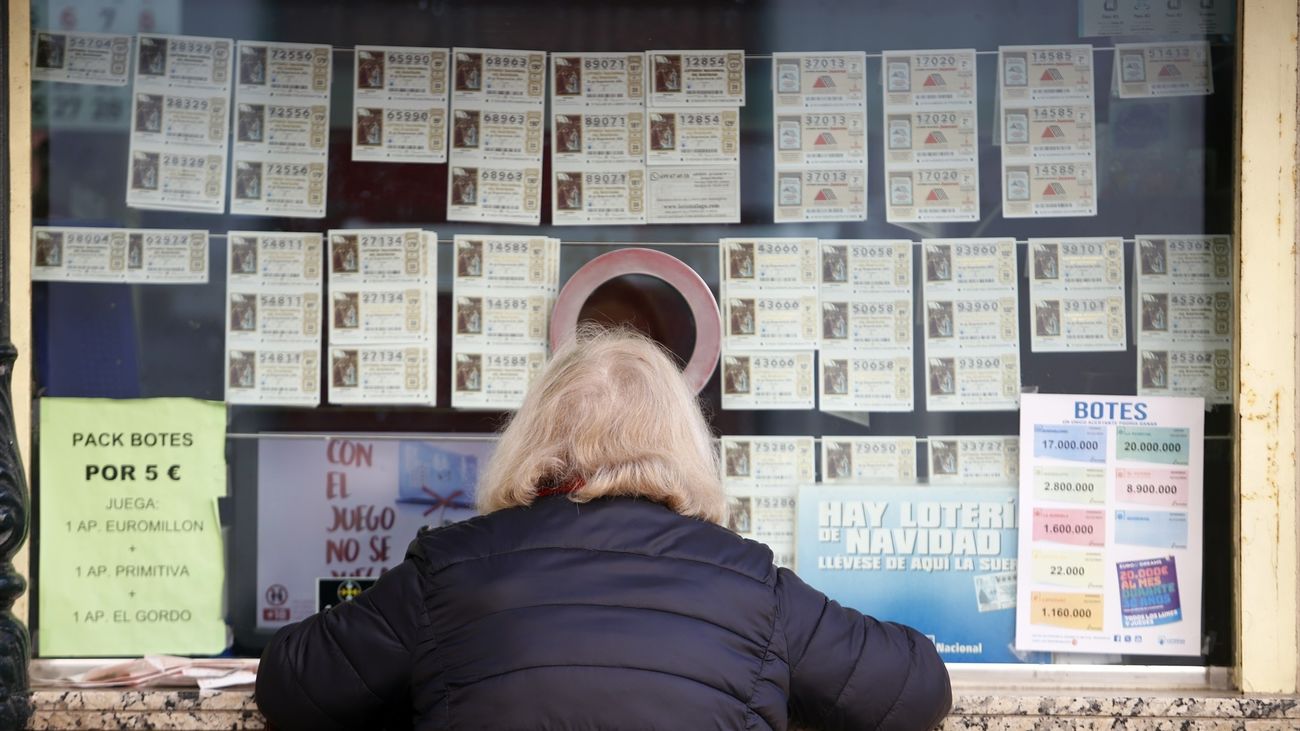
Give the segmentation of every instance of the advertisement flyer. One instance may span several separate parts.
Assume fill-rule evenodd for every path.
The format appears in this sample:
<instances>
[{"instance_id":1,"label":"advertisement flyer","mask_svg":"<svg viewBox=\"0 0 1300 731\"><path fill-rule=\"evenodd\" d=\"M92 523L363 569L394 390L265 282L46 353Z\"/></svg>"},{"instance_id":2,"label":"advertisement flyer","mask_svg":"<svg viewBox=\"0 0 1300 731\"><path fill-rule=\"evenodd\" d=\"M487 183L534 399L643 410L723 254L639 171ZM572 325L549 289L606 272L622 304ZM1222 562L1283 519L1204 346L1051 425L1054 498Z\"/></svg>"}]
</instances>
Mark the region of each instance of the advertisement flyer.
<instances>
[{"instance_id":1,"label":"advertisement flyer","mask_svg":"<svg viewBox=\"0 0 1300 731\"><path fill-rule=\"evenodd\" d=\"M1016 645L1021 650L1197 656L1201 654L1201 622L1204 402L1201 398L1026 394L1021 409L1019 544Z\"/></svg>"},{"instance_id":2,"label":"advertisement flyer","mask_svg":"<svg viewBox=\"0 0 1300 731\"><path fill-rule=\"evenodd\" d=\"M317 579L328 577L377 577L403 560L407 547L421 527L445 525L475 516L474 498L479 476L496 444L494 440L443 439L435 436L377 440L360 437L328 437L307 434L301 439L258 440L258 490L257 629L270 631L305 618L317 610Z\"/></svg>"},{"instance_id":3,"label":"advertisement flyer","mask_svg":"<svg viewBox=\"0 0 1300 731\"><path fill-rule=\"evenodd\" d=\"M799 488L796 561L798 576L833 599L881 620L904 622L931 638L944 661L1013 663L1038 660L1013 648L1016 613L1017 530L1016 491L1011 487L933 486L920 491L914 486L805 486Z\"/></svg>"}]
</instances>

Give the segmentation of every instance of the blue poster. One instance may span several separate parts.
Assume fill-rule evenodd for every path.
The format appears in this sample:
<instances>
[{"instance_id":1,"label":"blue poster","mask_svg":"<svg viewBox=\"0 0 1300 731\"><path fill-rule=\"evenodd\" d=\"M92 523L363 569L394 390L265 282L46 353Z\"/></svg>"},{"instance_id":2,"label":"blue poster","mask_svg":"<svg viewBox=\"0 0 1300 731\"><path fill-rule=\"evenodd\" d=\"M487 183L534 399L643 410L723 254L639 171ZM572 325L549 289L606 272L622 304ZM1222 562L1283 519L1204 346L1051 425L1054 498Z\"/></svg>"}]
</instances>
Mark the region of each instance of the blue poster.
<instances>
[{"instance_id":1,"label":"blue poster","mask_svg":"<svg viewBox=\"0 0 1300 731\"><path fill-rule=\"evenodd\" d=\"M833 599L875 617L910 625L932 639L946 662L1046 662L1046 654L1018 652L1013 648L1016 594L1017 492L1015 487L959 486L953 487L919 486L886 487L810 485L800 488L797 521L797 574Z\"/></svg>"}]
</instances>

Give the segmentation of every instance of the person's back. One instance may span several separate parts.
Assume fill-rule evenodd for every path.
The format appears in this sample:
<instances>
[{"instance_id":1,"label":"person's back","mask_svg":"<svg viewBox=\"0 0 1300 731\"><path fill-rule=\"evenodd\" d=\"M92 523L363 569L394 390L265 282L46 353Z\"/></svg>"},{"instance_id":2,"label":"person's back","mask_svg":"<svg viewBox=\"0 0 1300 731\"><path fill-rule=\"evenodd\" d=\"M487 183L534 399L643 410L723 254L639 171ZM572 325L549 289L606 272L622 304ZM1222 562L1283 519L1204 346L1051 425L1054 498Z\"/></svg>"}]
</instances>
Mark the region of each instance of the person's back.
<instances>
[{"instance_id":1,"label":"person's back","mask_svg":"<svg viewBox=\"0 0 1300 731\"><path fill-rule=\"evenodd\" d=\"M937 724L951 705L948 675L931 642L911 629L875 620L830 601L786 570L774 568L770 549L721 528L724 502L703 422L678 430L700 442L697 470L652 470L653 463L676 454L691 464L690 445L667 449L652 435L607 426L598 410L576 408L577 414L605 428L573 452L584 456L593 448L605 466L588 465L586 456L563 458L581 467L548 471L547 431L562 427L531 421L549 412L525 405L511 428L541 434L540 441L512 442L508 429L484 479L479 501L487 515L419 534L402 563L356 600L279 631L265 652L258 675L257 702L274 726L286 729L376 728L386 719L424 729L785 729L791 719L819 728L927 729ZM637 482L625 459L609 461L609 446L639 455L634 472L655 476L630 494L616 486ZM544 373L537 399L582 400L547 382ZM625 410L637 411L635 399L616 399ZM685 474L701 487L674 486ZM618 416L640 424L644 413ZM611 335L596 344L609 349Z\"/></svg>"}]
</instances>

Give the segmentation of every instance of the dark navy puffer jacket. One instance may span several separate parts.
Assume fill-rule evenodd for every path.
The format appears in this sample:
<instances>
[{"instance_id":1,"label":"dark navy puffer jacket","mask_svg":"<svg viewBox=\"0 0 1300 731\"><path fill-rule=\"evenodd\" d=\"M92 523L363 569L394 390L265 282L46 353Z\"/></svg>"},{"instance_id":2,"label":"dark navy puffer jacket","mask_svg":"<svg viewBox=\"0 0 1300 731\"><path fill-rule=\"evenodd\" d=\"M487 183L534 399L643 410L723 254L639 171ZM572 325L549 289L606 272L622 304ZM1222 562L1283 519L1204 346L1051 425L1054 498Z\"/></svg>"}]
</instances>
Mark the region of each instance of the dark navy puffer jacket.
<instances>
[{"instance_id":1,"label":"dark navy puffer jacket","mask_svg":"<svg viewBox=\"0 0 1300 731\"><path fill-rule=\"evenodd\" d=\"M829 729L930 729L949 711L951 695L947 672L930 641L908 627L875 620L831 601L786 570L773 567L771 551L718 526L682 516L659 504L619 497L582 504L559 495L418 535L405 559L356 600L280 630L264 653L257 679L257 703L276 729L361 729L404 724L419 729L548 729L620 730L785 729L793 723Z\"/></svg>"}]
</instances>

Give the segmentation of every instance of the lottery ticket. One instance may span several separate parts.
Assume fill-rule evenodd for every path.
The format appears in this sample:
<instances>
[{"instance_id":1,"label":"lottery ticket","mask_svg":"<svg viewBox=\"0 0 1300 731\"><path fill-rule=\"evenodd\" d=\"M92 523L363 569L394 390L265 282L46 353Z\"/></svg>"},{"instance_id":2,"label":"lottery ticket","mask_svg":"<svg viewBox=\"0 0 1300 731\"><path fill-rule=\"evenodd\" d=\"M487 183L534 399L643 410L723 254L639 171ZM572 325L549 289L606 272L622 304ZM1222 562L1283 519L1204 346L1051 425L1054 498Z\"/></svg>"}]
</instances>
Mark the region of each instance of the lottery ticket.
<instances>
[{"instance_id":1,"label":"lottery ticket","mask_svg":"<svg viewBox=\"0 0 1300 731\"><path fill-rule=\"evenodd\" d=\"M928 440L929 462L929 483L934 484L995 484L1016 485L1019 479L1019 439L1014 436L930 436Z\"/></svg>"},{"instance_id":2,"label":"lottery ticket","mask_svg":"<svg viewBox=\"0 0 1300 731\"><path fill-rule=\"evenodd\" d=\"M906 354L894 356L882 356L850 350L834 350L823 347L820 354L819 408L824 411L912 412L914 408L913 385L913 361L909 342Z\"/></svg>"},{"instance_id":3,"label":"lottery ticket","mask_svg":"<svg viewBox=\"0 0 1300 731\"><path fill-rule=\"evenodd\" d=\"M1053 45L1049 46L999 46L999 82L1003 107L1022 101L1035 104L1054 104L1067 99L1091 101L1094 93L1092 50L1091 45Z\"/></svg>"},{"instance_id":4,"label":"lottery ticket","mask_svg":"<svg viewBox=\"0 0 1300 731\"><path fill-rule=\"evenodd\" d=\"M411 286L391 285L345 285L330 283L330 341L332 345L348 345L366 343L394 343L431 340L434 320L432 314L434 303L427 287L416 285Z\"/></svg>"},{"instance_id":5,"label":"lottery ticket","mask_svg":"<svg viewBox=\"0 0 1300 731\"><path fill-rule=\"evenodd\" d=\"M458 164L489 163L503 161L531 162L540 161L544 123L542 110L522 105L487 104L478 106L458 102L451 115L451 150Z\"/></svg>"},{"instance_id":6,"label":"lottery ticket","mask_svg":"<svg viewBox=\"0 0 1300 731\"><path fill-rule=\"evenodd\" d=\"M1004 156L1003 176L1004 202L1003 216L1009 218L1071 216L1096 216L1096 192L1095 163L1091 160L1080 159L1067 161L1018 164L1008 164Z\"/></svg>"},{"instance_id":7,"label":"lottery ticket","mask_svg":"<svg viewBox=\"0 0 1300 731\"><path fill-rule=\"evenodd\" d=\"M792 486L802 483L809 483L815 481L815 443L813 437L721 436L720 449L724 484L729 486L740 485L777 485Z\"/></svg>"},{"instance_id":8,"label":"lottery ticket","mask_svg":"<svg viewBox=\"0 0 1300 731\"><path fill-rule=\"evenodd\" d=\"M955 350L933 347L927 342L926 361L927 409L931 411L975 411L1014 410L1018 408L1020 385L1019 352L1018 347Z\"/></svg>"},{"instance_id":9,"label":"lottery ticket","mask_svg":"<svg viewBox=\"0 0 1300 731\"><path fill-rule=\"evenodd\" d=\"M321 234L242 231L230 231L227 235L227 276L231 286L254 290L263 287L298 285L318 292L322 281L323 243Z\"/></svg>"},{"instance_id":10,"label":"lottery ticket","mask_svg":"<svg viewBox=\"0 0 1300 731\"><path fill-rule=\"evenodd\" d=\"M236 156L242 159L267 159L275 155L326 155L327 149L329 116L327 103L285 100L270 102L241 101L236 107L235 144Z\"/></svg>"},{"instance_id":11,"label":"lottery ticket","mask_svg":"<svg viewBox=\"0 0 1300 731\"><path fill-rule=\"evenodd\" d=\"M125 229L65 227L34 227L33 232L32 279L38 281L122 282L133 284L194 284L208 282L208 262L209 232L199 230Z\"/></svg>"},{"instance_id":12,"label":"lottery ticket","mask_svg":"<svg viewBox=\"0 0 1300 731\"><path fill-rule=\"evenodd\" d=\"M231 212L241 214L298 217L323 217L325 208L327 176L327 162L310 162L286 156L268 156L264 159L237 159L233 166L231 205Z\"/></svg>"},{"instance_id":13,"label":"lottery ticket","mask_svg":"<svg viewBox=\"0 0 1300 731\"><path fill-rule=\"evenodd\" d=\"M976 101L976 55L974 49L941 50L885 51L882 55L882 69L885 107L896 109L910 109L926 107L960 108L973 107Z\"/></svg>"},{"instance_id":14,"label":"lottery ticket","mask_svg":"<svg viewBox=\"0 0 1300 731\"><path fill-rule=\"evenodd\" d=\"M797 484L774 486L726 485L727 505L726 527L745 538L763 543L773 552L773 564L779 567L794 567L795 540L794 539L797 497Z\"/></svg>"},{"instance_id":15,"label":"lottery ticket","mask_svg":"<svg viewBox=\"0 0 1300 731\"><path fill-rule=\"evenodd\" d=\"M72 32L36 31L33 43L31 72L33 80L112 86L123 86L127 85L131 48L131 35Z\"/></svg>"},{"instance_id":16,"label":"lottery ticket","mask_svg":"<svg viewBox=\"0 0 1300 731\"><path fill-rule=\"evenodd\" d=\"M973 348L1004 346L1013 348L1019 341L1017 297L1013 294L957 295L950 298L926 295L925 302L926 342L929 353L938 349L967 350Z\"/></svg>"},{"instance_id":17,"label":"lottery ticket","mask_svg":"<svg viewBox=\"0 0 1300 731\"><path fill-rule=\"evenodd\" d=\"M1150 343L1163 338L1178 342L1197 341L1206 342L1230 338L1232 318L1232 291L1230 285L1201 291L1160 291L1144 287L1136 303L1138 310L1139 335L1143 342Z\"/></svg>"},{"instance_id":18,"label":"lottery ticket","mask_svg":"<svg viewBox=\"0 0 1300 731\"><path fill-rule=\"evenodd\" d=\"M1178 96L1208 95L1213 93L1213 79L1211 71L1211 53L1208 41L1193 42L1122 44L1115 44L1114 85L1119 98L1148 98Z\"/></svg>"},{"instance_id":19,"label":"lottery ticket","mask_svg":"<svg viewBox=\"0 0 1300 731\"><path fill-rule=\"evenodd\" d=\"M822 483L904 484L916 482L916 439L912 437L822 437Z\"/></svg>"},{"instance_id":20,"label":"lottery ticket","mask_svg":"<svg viewBox=\"0 0 1300 731\"><path fill-rule=\"evenodd\" d=\"M319 347L322 317L320 292L297 287L246 287L230 281L227 290L226 326L228 347L245 345L274 344L313 344Z\"/></svg>"},{"instance_id":21,"label":"lottery ticket","mask_svg":"<svg viewBox=\"0 0 1300 731\"><path fill-rule=\"evenodd\" d=\"M892 168L887 172L887 220L892 223L923 222L979 221L979 176L976 164L952 167Z\"/></svg>"},{"instance_id":22,"label":"lottery ticket","mask_svg":"<svg viewBox=\"0 0 1300 731\"><path fill-rule=\"evenodd\" d=\"M893 166L910 166L934 164L944 167L951 167L959 163L977 163L978 144L975 108L944 110L913 110L885 112L885 160Z\"/></svg>"},{"instance_id":23,"label":"lottery ticket","mask_svg":"<svg viewBox=\"0 0 1300 731\"><path fill-rule=\"evenodd\" d=\"M443 48L366 46L357 46L354 57L354 85L352 160L407 162L445 162L447 158L448 108L450 77L449 49Z\"/></svg>"},{"instance_id":24,"label":"lottery ticket","mask_svg":"<svg viewBox=\"0 0 1300 731\"><path fill-rule=\"evenodd\" d=\"M972 238L968 239L922 239L921 246L924 258L925 292L927 297L968 295L975 291L1015 293L1017 286L1015 241L1010 238Z\"/></svg>"},{"instance_id":25,"label":"lottery ticket","mask_svg":"<svg viewBox=\"0 0 1300 731\"><path fill-rule=\"evenodd\" d=\"M475 348L480 346L526 344L545 344L547 340L552 297L543 292L529 292L525 290L494 290L457 287L453 298L454 312L453 316L455 340L458 346Z\"/></svg>"},{"instance_id":26,"label":"lottery ticket","mask_svg":"<svg viewBox=\"0 0 1300 731\"><path fill-rule=\"evenodd\" d=\"M332 47L324 45L243 41L239 42L236 91L237 133L231 184L231 213L238 214L318 218L325 216L328 158L328 115L330 96Z\"/></svg>"},{"instance_id":27,"label":"lottery ticket","mask_svg":"<svg viewBox=\"0 0 1300 731\"><path fill-rule=\"evenodd\" d=\"M997 611L1016 607L1016 572L1002 572L997 573L978 575L973 577L977 606L979 612Z\"/></svg>"},{"instance_id":28,"label":"lottery ticket","mask_svg":"<svg viewBox=\"0 0 1300 731\"><path fill-rule=\"evenodd\" d=\"M913 243L905 240L822 239L819 246L821 279L819 288L823 298L846 298L856 295L879 294L883 296L911 300Z\"/></svg>"},{"instance_id":29,"label":"lottery ticket","mask_svg":"<svg viewBox=\"0 0 1300 731\"><path fill-rule=\"evenodd\" d=\"M556 225L600 225L643 224L646 220L645 195L646 168L638 163L629 165L612 164L568 167L557 165L553 167L552 202L552 222Z\"/></svg>"},{"instance_id":30,"label":"lottery ticket","mask_svg":"<svg viewBox=\"0 0 1300 731\"><path fill-rule=\"evenodd\" d=\"M434 359L436 348L427 344L403 345L361 345L329 348L329 377L328 400L334 404L390 404L433 405L436 400L436 375Z\"/></svg>"},{"instance_id":31,"label":"lottery ticket","mask_svg":"<svg viewBox=\"0 0 1300 731\"><path fill-rule=\"evenodd\" d=\"M1210 285L1214 286L1231 283L1232 273L1232 249L1230 236L1216 235L1137 235L1135 249L1135 267L1139 286L1154 286L1177 288Z\"/></svg>"},{"instance_id":32,"label":"lottery ticket","mask_svg":"<svg viewBox=\"0 0 1300 731\"><path fill-rule=\"evenodd\" d=\"M417 229L337 229L328 231L330 286L350 286L362 284L389 285L431 284L437 281L436 233Z\"/></svg>"},{"instance_id":33,"label":"lottery ticket","mask_svg":"<svg viewBox=\"0 0 1300 731\"><path fill-rule=\"evenodd\" d=\"M816 292L817 287L818 243L814 238L725 238L720 240L719 252L723 286L729 290L752 289L763 290L790 289Z\"/></svg>"},{"instance_id":34,"label":"lottery ticket","mask_svg":"<svg viewBox=\"0 0 1300 731\"><path fill-rule=\"evenodd\" d=\"M551 54L552 72L552 108L569 110L590 107L613 106L643 107L645 102L645 56L641 53L590 53L556 52Z\"/></svg>"},{"instance_id":35,"label":"lottery ticket","mask_svg":"<svg viewBox=\"0 0 1300 731\"><path fill-rule=\"evenodd\" d=\"M230 90L234 43L231 39L149 34L138 35L135 59L135 90L165 90L179 88Z\"/></svg>"},{"instance_id":36,"label":"lottery ticket","mask_svg":"<svg viewBox=\"0 0 1300 731\"><path fill-rule=\"evenodd\" d=\"M743 294L727 291L722 300L723 319L726 327L725 339L730 347L752 350L786 350L816 347L818 339L818 297L814 294L802 294L795 292L787 295L774 293Z\"/></svg>"},{"instance_id":37,"label":"lottery ticket","mask_svg":"<svg viewBox=\"0 0 1300 731\"><path fill-rule=\"evenodd\" d=\"M226 360L225 401L234 404L270 404L313 407L320 404L320 344L312 346L281 345L262 343L257 345L228 347Z\"/></svg>"},{"instance_id":38,"label":"lottery ticket","mask_svg":"<svg viewBox=\"0 0 1300 731\"><path fill-rule=\"evenodd\" d=\"M740 223L739 168L735 165L713 166L680 166L653 168L647 171L646 203L648 223Z\"/></svg>"},{"instance_id":39,"label":"lottery ticket","mask_svg":"<svg viewBox=\"0 0 1300 731\"><path fill-rule=\"evenodd\" d=\"M1095 145L1093 107L1091 103L1007 107L1002 113L1002 143L1004 156L1030 161L1092 156Z\"/></svg>"},{"instance_id":40,"label":"lottery ticket","mask_svg":"<svg viewBox=\"0 0 1300 731\"><path fill-rule=\"evenodd\" d=\"M354 69L354 92L359 99L367 102L401 100L442 102L444 107L449 97L450 71L449 50L444 48L381 46L356 46Z\"/></svg>"},{"instance_id":41,"label":"lottery ticket","mask_svg":"<svg viewBox=\"0 0 1300 731\"><path fill-rule=\"evenodd\" d=\"M722 409L813 409L815 396L814 351L810 349L790 351L752 351L731 349L724 343L722 355Z\"/></svg>"},{"instance_id":42,"label":"lottery ticket","mask_svg":"<svg viewBox=\"0 0 1300 731\"><path fill-rule=\"evenodd\" d=\"M863 110L777 110L773 131L777 165L866 165L866 115Z\"/></svg>"},{"instance_id":43,"label":"lottery ticket","mask_svg":"<svg viewBox=\"0 0 1300 731\"><path fill-rule=\"evenodd\" d=\"M471 105L475 103L528 105L540 110L545 102L546 53L538 51L471 48L453 48L452 87L453 101Z\"/></svg>"},{"instance_id":44,"label":"lottery ticket","mask_svg":"<svg viewBox=\"0 0 1300 731\"><path fill-rule=\"evenodd\" d=\"M558 273L552 262L558 259L559 240L538 236L456 235L454 239L455 270L454 275L455 287L469 286L488 289L497 288L519 288L555 292L558 282Z\"/></svg>"},{"instance_id":45,"label":"lottery ticket","mask_svg":"<svg viewBox=\"0 0 1300 731\"><path fill-rule=\"evenodd\" d=\"M846 167L811 167L793 170L777 169L774 174L775 222L822 221L866 221L866 178L864 166Z\"/></svg>"},{"instance_id":46,"label":"lottery ticket","mask_svg":"<svg viewBox=\"0 0 1300 731\"><path fill-rule=\"evenodd\" d=\"M856 296L843 299L823 294L820 300L820 346L824 349L879 351L883 349L907 349L911 347L913 307L911 298L890 298L886 296Z\"/></svg>"},{"instance_id":47,"label":"lottery ticket","mask_svg":"<svg viewBox=\"0 0 1300 731\"><path fill-rule=\"evenodd\" d=\"M127 205L138 208L218 213L224 210L230 110L233 41L228 39L140 35L136 50L135 77L131 109L131 131L127 180Z\"/></svg>"},{"instance_id":48,"label":"lottery ticket","mask_svg":"<svg viewBox=\"0 0 1300 731\"><path fill-rule=\"evenodd\" d=\"M608 108L594 110L558 111L552 115L552 164L572 168L584 165L611 163L630 165L645 163L645 111L637 108Z\"/></svg>"},{"instance_id":49,"label":"lottery ticket","mask_svg":"<svg viewBox=\"0 0 1300 731\"><path fill-rule=\"evenodd\" d=\"M1232 352L1230 342L1210 343L1172 343L1164 345L1149 346L1139 341L1137 367L1138 395L1159 395L1203 397L1207 404L1231 404L1233 400L1233 382Z\"/></svg>"},{"instance_id":50,"label":"lottery ticket","mask_svg":"<svg viewBox=\"0 0 1300 731\"><path fill-rule=\"evenodd\" d=\"M1123 247L1121 239L1116 238L1090 238L1030 239L1028 259L1033 326L1031 340L1033 352L1114 351L1127 349L1127 325L1123 273Z\"/></svg>"},{"instance_id":51,"label":"lottery ticket","mask_svg":"<svg viewBox=\"0 0 1300 731\"><path fill-rule=\"evenodd\" d=\"M497 163L472 166L458 164L453 150L452 163L449 167L450 182L448 186L448 221L490 221L538 226L540 220L541 171L540 158L537 165L529 163Z\"/></svg>"},{"instance_id":52,"label":"lottery ticket","mask_svg":"<svg viewBox=\"0 0 1300 731\"><path fill-rule=\"evenodd\" d=\"M646 66L649 77L649 94L647 101L650 108L700 105L709 106L721 105L739 107L745 104L745 65L744 52L740 50L681 50L663 51L645 51Z\"/></svg>"},{"instance_id":53,"label":"lottery ticket","mask_svg":"<svg viewBox=\"0 0 1300 731\"><path fill-rule=\"evenodd\" d=\"M452 355L453 370L452 406L456 408L510 410L520 406L529 386L541 371L546 361L546 348L540 345L502 346L475 348L457 346Z\"/></svg>"},{"instance_id":54,"label":"lottery ticket","mask_svg":"<svg viewBox=\"0 0 1300 731\"><path fill-rule=\"evenodd\" d=\"M447 158L447 109L435 103L420 101L388 101L381 103L356 104L354 108L352 151L352 160L390 162L445 162Z\"/></svg>"},{"instance_id":55,"label":"lottery ticket","mask_svg":"<svg viewBox=\"0 0 1300 731\"><path fill-rule=\"evenodd\" d=\"M686 165L739 163L739 109L734 107L699 107L690 109L669 111L654 109L647 112L644 126L646 161L648 165Z\"/></svg>"},{"instance_id":56,"label":"lottery ticket","mask_svg":"<svg viewBox=\"0 0 1300 731\"><path fill-rule=\"evenodd\" d=\"M773 84L775 107L828 109L840 107L853 109L866 107L865 52L845 52L841 53L778 53L773 55Z\"/></svg>"}]
</instances>

